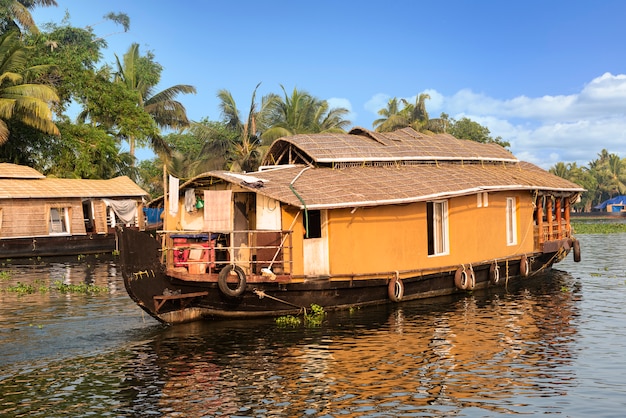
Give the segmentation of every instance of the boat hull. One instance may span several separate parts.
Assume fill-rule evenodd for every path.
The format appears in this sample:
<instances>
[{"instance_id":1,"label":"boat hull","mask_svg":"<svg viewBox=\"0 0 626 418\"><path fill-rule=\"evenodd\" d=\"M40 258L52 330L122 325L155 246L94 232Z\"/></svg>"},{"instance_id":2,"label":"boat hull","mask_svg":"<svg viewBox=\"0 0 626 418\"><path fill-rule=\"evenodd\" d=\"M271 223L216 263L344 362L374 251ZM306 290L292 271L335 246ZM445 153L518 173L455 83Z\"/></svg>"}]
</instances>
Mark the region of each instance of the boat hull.
<instances>
[{"instance_id":1,"label":"boat hull","mask_svg":"<svg viewBox=\"0 0 626 418\"><path fill-rule=\"evenodd\" d=\"M248 318L297 314L315 304L329 310L397 302L447 295L464 292L455 281L456 268L445 269L427 274L416 274L400 279L401 290L397 288L395 275L383 274L378 278L361 279L320 277L297 281L285 280L250 280L242 294L236 297L224 295L216 281L212 282L182 280L167 274L160 260L161 247L158 241L148 234L128 229L118 229L117 233L120 247L120 260L126 289L132 299L144 310L159 321L169 324L188 322L205 318ZM499 262L500 276L498 282L494 284L493 261L473 265L475 289L507 285L508 281L549 269L555 260L556 253L538 253L527 257L529 269L526 275L520 269L523 258ZM561 257L567 254L561 251Z\"/></svg>"},{"instance_id":2,"label":"boat hull","mask_svg":"<svg viewBox=\"0 0 626 418\"><path fill-rule=\"evenodd\" d=\"M21 258L44 257L57 257L70 255L93 254L112 252L117 249L115 234L87 234L85 235L51 236L16 238L6 238L0 240L0 258L5 259Z\"/></svg>"}]
</instances>

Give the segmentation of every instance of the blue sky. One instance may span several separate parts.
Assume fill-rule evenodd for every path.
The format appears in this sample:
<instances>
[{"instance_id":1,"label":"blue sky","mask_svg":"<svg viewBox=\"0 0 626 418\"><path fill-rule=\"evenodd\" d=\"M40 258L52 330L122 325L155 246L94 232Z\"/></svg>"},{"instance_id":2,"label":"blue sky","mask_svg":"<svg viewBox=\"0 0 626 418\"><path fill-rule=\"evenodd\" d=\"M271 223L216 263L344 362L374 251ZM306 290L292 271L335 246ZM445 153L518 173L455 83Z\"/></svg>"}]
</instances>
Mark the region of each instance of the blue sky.
<instances>
[{"instance_id":1,"label":"blue sky","mask_svg":"<svg viewBox=\"0 0 626 418\"><path fill-rule=\"evenodd\" d=\"M493 137L500 136L511 143L511 151L519 158L547 168L560 161L587 165L603 148L626 158L626 2L621 0L583 1L540 0L368 1L308 1L188 0L175 4L161 0L57 0L58 7L38 8L33 14L39 27L48 22L60 23L68 10L72 26L96 25L109 12L124 12L131 18L130 32L108 35L121 29L109 21L93 26L95 33L106 38L108 45L103 62L113 63L115 53L121 57L133 41L139 43L141 52L151 50L164 69L160 89L177 84L194 84L199 94L179 96L191 119L220 119L217 96L218 89L229 89L241 110L248 108L255 85L262 83L256 96L298 88L334 105L349 108L352 125L371 129L378 112L391 97L414 99L419 93L428 93L427 110L433 119L444 112L456 119L466 116L489 128Z\"/></svg>"}]
</instances>

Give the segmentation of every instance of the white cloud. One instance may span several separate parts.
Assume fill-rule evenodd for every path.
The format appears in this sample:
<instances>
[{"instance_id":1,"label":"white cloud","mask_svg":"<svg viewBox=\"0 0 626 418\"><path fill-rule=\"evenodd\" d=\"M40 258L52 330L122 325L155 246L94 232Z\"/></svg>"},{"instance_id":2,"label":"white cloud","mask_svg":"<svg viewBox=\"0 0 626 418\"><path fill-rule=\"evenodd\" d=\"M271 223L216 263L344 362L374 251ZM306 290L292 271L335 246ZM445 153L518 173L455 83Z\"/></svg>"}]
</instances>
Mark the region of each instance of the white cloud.
<instances>
[{"instance_id":1,"label":"white cloud","mask_svg":"<svg viewBox=\"0 0 626 418\"><path fill-rule=\"evenodd\" d=\"M442 95L434 90L423 91L431 96L431 100L427 102L427 109L431 115L439 115L442 111L457 119L467 117L489 128L493 137L499 137L511 143L511 151L520 159L532 162L544 168L549 168L557 162L575 162L581 166L586 166L603 149L621 156L626 155L626 75L614 75L606 73L588 82L577 94L534 97L520 96L503 100L476 93L468 89L461 90L448 97ZM389 96L377 94L366 103L365 109L375 112L385 106ZM387 97L381 106L377 106L383 97Z\"/></svg>"},{"instance_id":2,"label":"white cloud","mask_svg":"<svg viewBox=\"0 0 626 418\"><path fill-rule=\"evenodd\" d=\"M373 114L374 118L378 118L378 111L387 107L387 103L391 97L389 95L382 93L378 93L365 103L364 106L365 109Z\"/></svg>"},{"instance_id":3,"label":"white cloud","mask_svg":"<svg viewBox=\"0 0 626 418\"><path fill-rule=\"evenodd\" d=\"M342 98L331 98L327 100L328 104L331 109L336 108L340 108L340 107L348 109L349 113L346 115L345 119L352 121L355 121L358 115L357 113L352 110L352 105L349 99Z\"/></svg>"}]
</instances>

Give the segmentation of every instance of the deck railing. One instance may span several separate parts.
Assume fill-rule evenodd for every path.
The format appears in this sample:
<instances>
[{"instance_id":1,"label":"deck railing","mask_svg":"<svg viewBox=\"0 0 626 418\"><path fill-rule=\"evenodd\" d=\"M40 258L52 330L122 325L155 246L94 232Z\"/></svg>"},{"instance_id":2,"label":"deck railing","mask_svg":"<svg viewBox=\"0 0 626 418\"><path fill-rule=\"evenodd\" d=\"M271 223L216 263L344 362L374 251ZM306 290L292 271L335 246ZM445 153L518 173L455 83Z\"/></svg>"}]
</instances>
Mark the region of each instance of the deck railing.
<instances>
[{"instance_id":1,"label":"deck railing","mask_svg":"<svg viewBox=\"0 0 626 418\"><path fill-rule=\"evenodd\" d=\"M263 269L270 268L274 274L289 274L292 270L292 231L272 231L246 230L227 233L218 233L187 231L178 231L164 234L164 240L165 259L168 267L185 268L190 274L216 273L227 264L234 264L240 266L248 274L262 274Z\"/></svg>"},{"instance_id":2,"label":"deck railing","mask_svg":"<svg viewBox=\"0 0 626 418\"><path fill-rule=\"evenodd\" d=\"M544 223L540 226L535 225L534 232L536 245L540 245L548 241L554 241L571 237L571 226L565 220L561 220L560 224L555 222L551 224L552 225Z\"/></svg>"}]
</instances>

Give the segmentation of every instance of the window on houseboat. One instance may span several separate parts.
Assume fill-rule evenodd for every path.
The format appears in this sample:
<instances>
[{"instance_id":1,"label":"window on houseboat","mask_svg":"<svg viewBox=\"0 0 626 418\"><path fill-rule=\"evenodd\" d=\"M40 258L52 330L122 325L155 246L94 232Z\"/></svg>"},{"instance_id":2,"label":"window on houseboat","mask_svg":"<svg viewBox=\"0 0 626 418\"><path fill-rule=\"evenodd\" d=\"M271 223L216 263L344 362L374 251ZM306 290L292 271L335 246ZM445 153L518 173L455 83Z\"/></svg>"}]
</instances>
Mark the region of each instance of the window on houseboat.
<instances>
[{"instance_id":1,"label":"window on houseboat","mask_svg":"<svg viewBox=\"0 0 626 418\"><path fill-rule=\"evenodd\" d=\"M506 219L507 241L507 245L513 245L517 244L517 238L516 205L516 198L512 197L508 197L506 210L507 212Z\"/></svg>"},{"instance_id":2,"label":"window on houseboat","mask_svg":"<svg viewBox=\"0 0 626 418\"><path fill-rule=\"evenodd\" d=\"M63 234L69 232L67 212L66 208L50 208L49 225L49 234Z\"/></svg>"},{"instance_id":3,"label":"window on houseboat","mask_svg":"<svg viewBox=\"0 0 626 418\"><path fill-rule=\"evenodd\" d=\"M308 228L306 238L322 238L322 227L321 210L307 210L308 220ZM307 225L304 226L307 228Z\"/></svg>"},{"instance_id":4,"label":"window on houseboat","mask_svg":"<svg viewBox=\"0 0 626 418\"><path fill-rule=\"evenodd\" d=\"M433 255L448 254L448 201L439 201L437 202L427 202L428 243L428 255Z\"/></svg>"}]
</instances>

